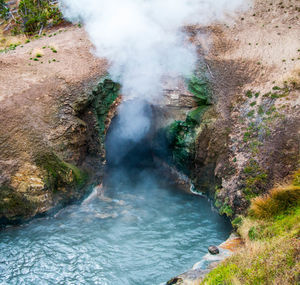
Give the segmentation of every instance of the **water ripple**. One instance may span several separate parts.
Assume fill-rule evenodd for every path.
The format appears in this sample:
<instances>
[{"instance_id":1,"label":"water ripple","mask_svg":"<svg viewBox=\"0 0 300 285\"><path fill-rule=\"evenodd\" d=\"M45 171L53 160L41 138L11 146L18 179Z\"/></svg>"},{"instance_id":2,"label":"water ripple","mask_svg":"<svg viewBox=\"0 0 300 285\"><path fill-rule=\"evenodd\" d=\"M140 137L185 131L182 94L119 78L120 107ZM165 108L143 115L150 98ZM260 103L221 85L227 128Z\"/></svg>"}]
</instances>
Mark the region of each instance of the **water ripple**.
<instances>
[{"instance_id":1,"label":"water ripple","mask_svg":"<svg viewBox=\"0 0 300 285\"><path fill-rule=\"evenodd\" d=\"M206 252L209 244L218 244L228 236L230 228L223 218L213 211L208 201L201 197L175 192L155 186L144 186L126 187L122 186L121 190L112 188L105 193L105 197L101 197L81 206L71 206L63 210L53 218L41 219L36 220L25 226L10 229L0 232L0 284L18 285L23 284L58 284L147 285L158 284L187 269L200 259Z\"/></svg>"}]
</instances>

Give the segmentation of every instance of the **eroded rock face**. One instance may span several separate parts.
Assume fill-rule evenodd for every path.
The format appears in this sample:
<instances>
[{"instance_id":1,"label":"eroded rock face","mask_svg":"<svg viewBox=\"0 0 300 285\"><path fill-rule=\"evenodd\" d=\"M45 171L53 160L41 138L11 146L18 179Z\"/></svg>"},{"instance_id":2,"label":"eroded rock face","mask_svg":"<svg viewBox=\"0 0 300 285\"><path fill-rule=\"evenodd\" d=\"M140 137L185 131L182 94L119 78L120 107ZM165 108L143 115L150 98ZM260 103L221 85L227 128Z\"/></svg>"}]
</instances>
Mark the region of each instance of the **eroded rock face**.
<instances>
[{"instance_id":1,"label":"eroded rock face","mask_svg":"<svg viewBox=\"0 0 300 285\"><path fill-rule=\"evenodd\" d=\"M235 216L246 212L252 198L267 192L275 184L281 181L297 169L299 160L300 92L300 83L298 55L298 43L295 36L300 24L295 22L297 11L289 8L285 13L278 5L267 10L265 1L256 0L253 8L224 25L219 24L208 27L198 26L187 27L193 42L198 48L199 57L203 60L198 73L206 77L211 90L211 104L201 115L197 126L191 126L185 117L175 117L180 123L170 124L173 137L173 162L179 169L188 166L188 174L199 191L208 193L221 213L233 219ZM186 105L183 99L187 86L179 86L180 90L168 88L169 102L179 94L179 98L172 100L184 109ZM280 27L280 31L271 24L275 19ZM206 45L209 37L209 49ZM172 110L170 103L167 107Z\"/></svg>"},{"instance_id":2,"label":"eroded rock face","mask_svg":"<svg viewBox=\"0 0 300 285\"><path fill-rule=\"evenodd\" d=\"M66 86L65 90L50 95L46 102L38 104L39 114L33 115L29 114L31 105L36 103L29 100L19 109L22 113L16 114L13 104L2 105L0 116L0 143L1 147L0 154L0 224L13 223L18 223L47 212L81 198L86 193L87 185L92 183L102 175L102 170L105 159L104 146L104 138L112 113L116 106L120 86L108 79L102 79L99 84L93 81L75 86Z\"/></svg>"}]
</instances>

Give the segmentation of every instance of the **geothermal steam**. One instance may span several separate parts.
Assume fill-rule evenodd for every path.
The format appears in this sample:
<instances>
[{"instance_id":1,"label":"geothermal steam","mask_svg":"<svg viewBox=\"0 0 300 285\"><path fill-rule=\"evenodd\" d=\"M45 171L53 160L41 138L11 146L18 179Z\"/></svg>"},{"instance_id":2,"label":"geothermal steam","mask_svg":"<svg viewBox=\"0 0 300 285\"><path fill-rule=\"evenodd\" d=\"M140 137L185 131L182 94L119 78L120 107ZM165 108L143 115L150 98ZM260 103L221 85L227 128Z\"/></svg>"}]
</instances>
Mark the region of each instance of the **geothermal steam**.
<instances>
[{"instance_id":1,"label":"geothermal steam","mask_svg":"<svg viewBox=\"0 0 300 285\"><path fill-rule=\"evenodd\" d=\"M147 132L150 126L149 116L145 112L145 104L154 103L160 98L162 91L162 79L164 75L176 77L181 76L189 76L194 70L197 57L194 47L188 42L183 29L183 25L196 23L207 24L214 20L222 20L227 14L231 13L245 5L246 0L84 0L61 0L62 5L65 16L73 20L79 20L83 23L88 34L95 47L95 54L100 57L106 57L110 63L109 73L112 79L122 84L122 93L125 100L132 99L131 103L119 108L119 125L115 130L117 136L126 140L139 141Z\"/></svg>"}]
</instances>

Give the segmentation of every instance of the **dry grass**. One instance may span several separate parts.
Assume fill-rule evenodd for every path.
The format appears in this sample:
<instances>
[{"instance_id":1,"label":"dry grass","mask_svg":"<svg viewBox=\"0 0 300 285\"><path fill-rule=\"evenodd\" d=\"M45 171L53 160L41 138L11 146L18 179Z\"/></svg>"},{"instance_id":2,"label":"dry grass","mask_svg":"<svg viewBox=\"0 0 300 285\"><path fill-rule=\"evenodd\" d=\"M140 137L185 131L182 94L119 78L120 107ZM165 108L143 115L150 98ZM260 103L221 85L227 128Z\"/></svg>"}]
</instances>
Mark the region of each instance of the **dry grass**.
<instances>
[{"instance_id":1,"label":"dry grass","mask_svg":"<svg viewBox=\"0 0 300 285\"><path fill-rule=\"evenodd\" d=\"M267 195L258 197L253 199L251 205L249 212L251 216L261 219L264 219L272 217L277 214L278 214L287 210L291 207L299 203L300 199L300 186L290 185L283 187L277 188L273 188Z\"/></svg>"}]
</instances>

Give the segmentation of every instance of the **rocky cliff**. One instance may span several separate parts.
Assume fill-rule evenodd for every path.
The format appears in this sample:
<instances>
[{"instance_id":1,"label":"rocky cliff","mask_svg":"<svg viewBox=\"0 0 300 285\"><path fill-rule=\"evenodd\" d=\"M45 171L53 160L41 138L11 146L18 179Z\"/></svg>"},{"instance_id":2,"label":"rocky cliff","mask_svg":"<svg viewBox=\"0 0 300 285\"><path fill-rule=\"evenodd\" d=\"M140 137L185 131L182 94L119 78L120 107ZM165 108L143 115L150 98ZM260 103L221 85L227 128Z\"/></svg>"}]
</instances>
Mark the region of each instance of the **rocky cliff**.
<instances>
[{"instance_id":1,"label":"rocky cliff","mask_svg":"<svg viewBox=\"0 0 300 285\"><path fill-rule=\"evenodd\" d=\"M85 195L88 185L95 182L102 174L102 167L105 160L104 141L104 135L116 105L120 86L105 78L106 63L102 60L96 60L90 52L91 46L87 39L83 30L71 28L67 30L59 30L53 38L45 37L19 47L15 50L1 55L0 120L0 218L1 224L22 222L37 215L43 214L71 202L79 199Z\"/></svg>"},{"instance_id":2,"label":"rocky cliff","mask_svg":"<svg viewBox=\"0 0 300 285\"><path fill-rule=\"evenodd\" d=\"M185 89L168 90L169 99L175 91L183 96L189 90L193 95L197 106L190 106L185 117L169 125L167 132L168 142L171 149L171 160L180 169L188 172L198 190L207 193L215 200L215 204L221 213L233 218L238 214L245 213L250 203L250 199L264 193L297 169L299 157L299 99L300 89L299 10L294 0L268 4L263 1L255 1L253 9L232 19L227 24L217 24L208 27L196 26L187 27L192 40L197 47L201 61L195 74L196 78L191 80ZM180 99L177 107L180 110ZM205 100L199 102L199 98Z\"/></svg>"}]
</instances>

